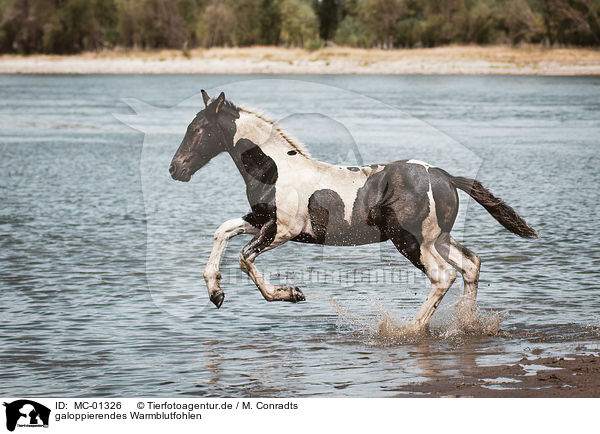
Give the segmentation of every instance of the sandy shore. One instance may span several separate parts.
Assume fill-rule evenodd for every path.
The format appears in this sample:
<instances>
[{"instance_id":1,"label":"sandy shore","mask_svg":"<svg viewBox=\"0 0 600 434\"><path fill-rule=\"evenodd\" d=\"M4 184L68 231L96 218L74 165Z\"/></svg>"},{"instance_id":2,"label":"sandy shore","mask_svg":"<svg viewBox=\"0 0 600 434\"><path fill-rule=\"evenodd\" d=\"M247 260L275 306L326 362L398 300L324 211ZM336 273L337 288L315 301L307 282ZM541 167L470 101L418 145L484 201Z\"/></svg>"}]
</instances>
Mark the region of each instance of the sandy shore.
<instances>
[{"instance_id":1,"label":"sandy shore","mask_svg":"<svg viewBox=\"0 0 600 434\"><path fill-rule=\"evenodd\" d=\"M504 365L473 368L462 372L460 376L450 377L439 377L418 385L406 387L398 397L414 396L437 397L593 397L600 398L600 355L573 355L562 358L547 358L523 359L512 365Z\"/></svg>"},{"instance_id":2,"label":"sandy shore","mask_svg":"<svg viewBox=\"0 0 600 434\"><path fill-rule=\"evenodd\" d=\"M269 47L196 49L186 53L177 50L85 53L71 56L58 56L42 55L24 56L6 55L0 56L0 73L44 73L51 74L90 73L198 74L440 74L579 75L600 75L600 50L571 48L565 49L547 49L536 46L527 46L516 48L504 46L481 47L475 46L450 46L427 49L395 50L359 49L332 47L314 51Z\"/></svg>"}]
</instances>

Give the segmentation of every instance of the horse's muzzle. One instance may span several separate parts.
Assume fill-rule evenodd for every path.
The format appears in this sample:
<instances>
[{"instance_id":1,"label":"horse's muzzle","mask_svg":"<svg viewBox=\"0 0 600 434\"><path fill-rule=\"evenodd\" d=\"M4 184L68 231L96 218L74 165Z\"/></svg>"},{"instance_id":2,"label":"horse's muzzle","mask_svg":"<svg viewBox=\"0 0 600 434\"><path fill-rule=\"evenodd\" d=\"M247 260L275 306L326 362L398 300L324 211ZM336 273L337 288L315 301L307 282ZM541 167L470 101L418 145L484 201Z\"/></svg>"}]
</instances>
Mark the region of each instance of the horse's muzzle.
<instances>
[{"instance_id":1,"label":"horse's muzzle","mask_svg":"<svg viewBox=\"0 0 600 434\"><path fill-rule=\"evenodd\" d=\"M178 167L176 163L172 162L169 168L169 172L174 180L182 181L183 182L187 182L189 181L191 177L187 168L182 168Z\"/></svg>"}]
</instances>

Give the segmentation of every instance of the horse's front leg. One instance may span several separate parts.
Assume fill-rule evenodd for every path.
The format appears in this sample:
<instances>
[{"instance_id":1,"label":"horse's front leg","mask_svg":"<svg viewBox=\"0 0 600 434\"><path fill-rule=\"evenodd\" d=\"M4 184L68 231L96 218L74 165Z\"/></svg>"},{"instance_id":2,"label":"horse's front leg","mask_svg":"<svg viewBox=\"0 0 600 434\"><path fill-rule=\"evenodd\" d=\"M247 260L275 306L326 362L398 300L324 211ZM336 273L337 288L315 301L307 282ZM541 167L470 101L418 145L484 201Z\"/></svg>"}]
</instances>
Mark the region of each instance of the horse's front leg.
<instances>
[{"instance_id":1,"label":"horse's front leg","mask_svg":"<svg viewBox=\"0 0 600 434\"><path fill-rule=\"evenodd\" d=\"M290 240L289 234L287 235L278 234L275 220L266 223L255 236L242 250L240 254L240 267L252 280L256 285L265 299L268 301L287 301L295 303L306 300L303 294L297 287L287 286L282 287L272 285L260 272L255 265L254 261L259 254L272 249Z\"/></svg>"},{"instance_id":2,"label":"horse's front leg","mask_svg":"<svg viewBox=\"0 0 600 434\"><path fill-rule=\"evenodd\" d=\"M229 239L240 234L256 234L259 230L241 218L236 218L225 222L217 229L214 235L214 242L212 251L204 272L204 276L208 289L210 299L219 309L222 304L224 299L224 294L220 287L219 282L222 278L219 270L221 258Z\"/></svg>"}]
</instances>

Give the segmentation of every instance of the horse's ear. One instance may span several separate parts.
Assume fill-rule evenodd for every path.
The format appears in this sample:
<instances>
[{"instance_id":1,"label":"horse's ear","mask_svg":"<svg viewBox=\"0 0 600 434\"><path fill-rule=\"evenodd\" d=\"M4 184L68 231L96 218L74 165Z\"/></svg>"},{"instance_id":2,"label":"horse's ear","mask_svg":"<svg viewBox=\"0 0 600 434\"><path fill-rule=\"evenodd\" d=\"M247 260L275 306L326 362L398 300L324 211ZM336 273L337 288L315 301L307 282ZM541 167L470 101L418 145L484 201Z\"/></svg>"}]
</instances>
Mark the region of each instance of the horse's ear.
<instances>
[{"instance_id":1,"label":"horse's ear","mask_svg":"<svg viewBox=\"0 0 600 434\"><path fill-rule=\"evenodd\" d=\"M210 102L210 98L206 91L203 89L202 88L201 92L204 104L206 108L208 106Z\"/></svg>"},{"instance_id":2,"label":"horse's ear","mask_svg":"<svg viewBox=\"0 0 600 434\"><path fill-rule=\"evenodd\" d=\"M225 95L222 91L221 93L217 98L213 99L211 99L208 105L207 110L215 114L218 114L223 105L225 101Z\"/></svg>"},{"instance_id":3,"label":"horse's ear","mask_svg":"<svg viewBox=\"0 0 600 434\"><path fill-rule=\"evenodd\" d=\"M224 92L221 92L217 99L217 105L215 110L217 114L225 101L225 96Z\"/></svg>"}]
</instances>

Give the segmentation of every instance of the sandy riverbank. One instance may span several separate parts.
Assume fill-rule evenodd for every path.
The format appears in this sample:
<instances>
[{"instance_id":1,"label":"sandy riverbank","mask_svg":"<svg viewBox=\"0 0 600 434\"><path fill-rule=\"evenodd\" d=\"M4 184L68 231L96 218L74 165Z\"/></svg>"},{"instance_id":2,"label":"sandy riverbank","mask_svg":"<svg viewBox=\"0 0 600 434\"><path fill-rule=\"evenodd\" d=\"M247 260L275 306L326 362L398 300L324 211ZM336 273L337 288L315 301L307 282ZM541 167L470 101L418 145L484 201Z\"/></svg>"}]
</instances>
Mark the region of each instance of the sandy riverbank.
<instances>
[{"instance_id":1,"label":"sandy riverbank","mask_svg":"<svg viewBox=\"0 0 600 434\"><path fill-rule=\"evenodd\" d=\"M399 396L452 397L589 397L600 398L600 355L572 355L567 357L525 358L514 364L471 368L464 371L457 377L441 376L421 384L407 387Z\"/></svg>"},{"instance_id":2,"label":"sandy riverbank","mask_svg":"<svg viewBox=\"0 0 600 434\"><path fill-rule=\"evenodd\" d=\"M333 47L312 51L271 47L196 49L186 53L176 50L150 51L108 51L68 56L36 55L28 56L0 55L0 73L44 73L48 74L91 73L196 74L432 74L436 75L463 74L557 75L600 75L600 50L573 48L547 49L536 46L527 46L516 48L504 46L481 47L475 46L450 46L427 49L396 50L360 49Z\"/></svg>"}]
</instances>

